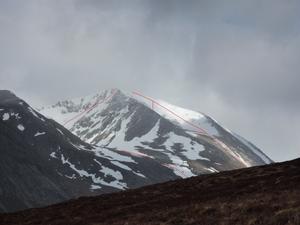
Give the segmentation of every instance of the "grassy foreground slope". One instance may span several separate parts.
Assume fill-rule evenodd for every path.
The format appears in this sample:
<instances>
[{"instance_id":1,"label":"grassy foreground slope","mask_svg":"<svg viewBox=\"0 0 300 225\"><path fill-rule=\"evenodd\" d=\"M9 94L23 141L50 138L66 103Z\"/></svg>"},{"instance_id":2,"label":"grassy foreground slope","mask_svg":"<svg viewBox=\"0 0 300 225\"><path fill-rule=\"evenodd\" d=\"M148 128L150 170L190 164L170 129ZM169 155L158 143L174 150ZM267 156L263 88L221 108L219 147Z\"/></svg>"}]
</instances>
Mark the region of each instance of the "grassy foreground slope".
<instances>
[{"instance_id":1,"label":"grassy foreground slope","mask_svg":"<svg viewBox=\"0 0 300 225\"><path fill-rule=\"evenodd\" d=\"M14 224L31 225L35 224L52 225L64 224L73 225L89 224L94 225L107 224L111 225L120 224L177 224L214 225L257 224L266 225L271 224L282 225L291 224L300 225L300 158L296 160L264 166L224 172L211 175L206 175L183 180L178 180L128 191L94 197L81 198L45 208L28 210L12 214L0 214L0 224L7 225Z\"/></svg>"}]
</instances>

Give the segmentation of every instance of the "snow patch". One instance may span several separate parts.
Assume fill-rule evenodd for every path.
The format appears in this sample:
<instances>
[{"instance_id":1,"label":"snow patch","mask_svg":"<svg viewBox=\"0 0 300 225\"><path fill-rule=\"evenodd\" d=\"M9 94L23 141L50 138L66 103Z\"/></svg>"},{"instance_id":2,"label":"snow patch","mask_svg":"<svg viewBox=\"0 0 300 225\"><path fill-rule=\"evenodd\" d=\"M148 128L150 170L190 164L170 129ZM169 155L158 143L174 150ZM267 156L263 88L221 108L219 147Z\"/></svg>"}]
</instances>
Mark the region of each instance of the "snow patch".
<instances>
[{"instance_id":1,"label":"snow patch","mask_svg":"<svg viewBox=\"0 0 300 225\"><path fill-rule=\"evenodd\" d=\"M95 162L101 166L101 170L100 170L104 175L105 177L110 176L114 177L117 180L122 180L123 178L122 174L118 171L116 171L107 167L103 166L100 162L95 159L94 160Z\"/></svg>"},{"instance_id":2,"label":"snow patch","mask_svg":"<svg viewBox=\"0 0 300 225\"><path fill-rule=\"evenodd\" d=\"M9 120L10 116L9 113L4 113L2 117L3 121L5 121Z\"/></svg>"},{"instance_id":3,"label":"snow patch","mask_svg":"<svg viewBox=\"0 0 300 225\"><path fill-rule=\"evenodd\" d=\"M252 166L251 163L248 162L241 157L241 155L236 152L233 153L236 154L241 162L247 167L251 167Z\"/></svg>"},{"instance_id":4,"label":"snow patch","mask_svg":"<svg viewBox=\"0 0 300 225\"><path fill-rule=\"evenodd\" d=\"M163 166L168 167L166 168L172 169L174 173L178 176L182 178L188 178L193 176L197 176L194 174L193 174L189 168L180 166L176 164L163 164Z\"/></svg>"},{"instance_id":5,"label":"snow patch","mask_svg":"<svg viewBox=\"0 0 300 225\"><path fill-rule=\"evenodd\" d=\"M220 172L218 170L212 167L208 167L210 168L204 168L204 169L213 173L215 173Z\"/></svg>"},{"instance_id":6,"label":"snow patch","mask_svg":"<svg viewBox=\"0 0 300 225\"><path fill-rule=\"evenodd\" d=\"M117 161L111 161L111 163L118 167L128 171L131 171L135 174L141 177L146 178L144 175L138 172L133 171L131 168L124 164Z\"/></svg>"},{"instance_id":7,"label":"snow patch","mask_svg":"<svg viewBox=\"0 0 300 225\"><path fill-rule=\"evenodd\" d=\"M76 175L74 174L71 175L73 176L63 175L66 177L70 179L76 179Z\"/></svg>"},{"instance_id":8,"label":"snow patch","mask_svg":"<svg viewBox=\"0 0 300 225\"><path fill-rule=\"evenodd\" d=\"M57 131L63 135L64 135L62 131L60 129L56 128Z\"/></svg>"},{"instance_id":9,"label":"snow patch","mask_svg":"<svg viewBox=\"0 0 300 225\"><path fill-rule=\"evenodd\" d=\"M157 132L158 134L160 121L159 119L156 124L154 126L148 133L141 137L136 137L130 141L126 141L125 138L126 133L128 125L130 122L132 118L130 117L124 120L123 120L121 125L121 129L117 132L116 133L114 138L109 145L109 147L117 149L118 151L122 151L131 154L132 156L139 157L143 157L154 158L144 153L139 152L136 148L146 146L142 143L148 142L151 142L156 138L158 137Z\"/></svg>"},{"instance_id":10,"label":"snow patch","mask_svg":"<svg viewBox=\"0 0 300 225\"><path fill-rule=\"evenodd\" d=\"M14 116L16 120L22 119L21 118L21 116L20 118L19 113L12 113L11 116Z\"/></svg>"},{"instance_id":11,"label":"snow patch","mask_svg":"<svg viewBox=\"0 0 300 225\"><path fill-rule=\"evenodd\" d=\"M106 90L99 93L95 95L95 94L70 100L62 101L52 106L48 106L41 109L40 113L47 117L55 120L59 123L65 126L67 129L72 130L76 136L76 130L75 125L82 119L89 117L96 112L100 112L107 107L107 98L113 94L115 90Z\"/></svg>"},{"instance_id":12,"label":"snow patch","mask_svg":"<svg viewBox=\"0 0 300 225\"><path fill-rule=\"evenodd\" d=\"M25 129L25 127L21 124L20 123L17 127L20 131L24 131Z\"/></svg>"},{"instance_id":13,"label":"snow patch","mask_svg":"<svg viewBox=\"0 0 300 225\"><path fill-rule=\"evenodd\" d=\"M90 187L91 190L98 190L103 188L101 186L92 184Z\"/></svg>"},{"instance_id":14,"label":"snow patch","mask_svg":"<svg viewBox=\"0 0 300 225\"><path fill-rule=\"evenodd\" d=\"M173 170L175 174L183 178L187 178L189 177L196 176L189 168L188 162L175 155L174 154L174 153L167 152L163 153L166 154L172 162L173 163L169 163L163 164L163 165Z\"/></svg>"},{"instance_id":15,"label":"snow patch","mask_svg":"<svg viewBox=\"0 0 300 225\"><path fill-rule=\"evenodd\" d=\"M136 99L136 100L150 108L163 117L185 129L185 130L198 132L202 130L206 131L210 135L219 135L219 133L216 128L215 128L207 117L202 113L187 109L174 105L162 100L157 100L153 99L156 103L152 104L151 100L140 97L142 96L133 95L132 98Z\"/></svg>"},{"instance_id":16,"label":"snow patch","mask_svg":"<svg viewBox=\"0 0 300 225\"><path fill-rule=\"evenodd\" d=\"M28 109L35 117L39 118L39 117L34 111L31 107L28 107Z\"/></svg>"},{"instance_id":17,"label":"snow patch","mask_svg":"<svg viewBox=\"0 0 300 225\"><path fill-rule=\"evenodd\" d=\"M175 133L171 132L172 133L168 134L168 138L166 142L164 144L166 148L171 149L172 149L175 144L179 144L182 146L183 152L180 152L185 156L190 160L203 160L210 161L210 159L200 156L200 153L205 150L204 146L193 141L189 138L182 136L176 135Z\"/></svg>"},{"instance_id":18,"label":"snow patch","mask_svg":"<svg viewBox=\"0 0 300 225\"><path fill-rule=\"evenodd\" d=\"M55 151L54 153L53 151L50 155L50 157L55 158L57 158Z\"/></svg>"},{"instance_id":19,"label":"snow patch","mask_svg":"<svg viewBox=\"0 0 300 225\"><path fill-rule=\"evenodd\" d=\"M35 137L39 136L44 135L47 133L45 132L38 132L33 136Z\"/></svg>"},{"instance_id":20,"label":"snow patch","mask_svg":"<svg viewBox=\"0 0 300 225\"><path fill-rule=\"evenodd\" d=\"M98 148L94 149L96 156L101 157L108 158L106 159L114 160L122 162L127 162L136 163L133 159L127 156L125 156L111 150L105 148L97 147Z\"/></svg>"},{"instance_id":21,"label":"snow patch","mask_svg":"<svg viewBox=\"0 0 300 225\"><path fill-rule=\"evenodd\" d=\"M126 165L121 163L117 161L111 161L111 163L123 169L128 171L132 171L132 169Z\"/></svg>"},{"instance_id":22,"label":"snow patch","mask_svg":"<svg viewBox=\"0 0 300 225\"><path fill-rule=\"evenodd\" d=\"M140 152L139 151L135 151L121 150L117 150L118 152L122 152L127 153L132 156L140 158L149 158L154 159L154 157L148 155Z\"/></svg>"},{"instance_id":23,"label":"snow patch","mask_svg":"<svg viewBox=\"0 0 300 225\"><path fill-rule=\"evenodd\" d=\"M75 165L71 163L71 162L62 155L61 156L61 160L63 164L67 164L73 170L81 177L84 177L91 178L94 184L103 185L113 187L119 189L124 190L127 188L128 188L126 183L121 182L118 180L116 180L109 182L104 181L101 177L99 177L95 174L91 174L86 171L81 169L77 169ZM93 188L93 186L90 187Z\"/></svg>"}]
</instances>

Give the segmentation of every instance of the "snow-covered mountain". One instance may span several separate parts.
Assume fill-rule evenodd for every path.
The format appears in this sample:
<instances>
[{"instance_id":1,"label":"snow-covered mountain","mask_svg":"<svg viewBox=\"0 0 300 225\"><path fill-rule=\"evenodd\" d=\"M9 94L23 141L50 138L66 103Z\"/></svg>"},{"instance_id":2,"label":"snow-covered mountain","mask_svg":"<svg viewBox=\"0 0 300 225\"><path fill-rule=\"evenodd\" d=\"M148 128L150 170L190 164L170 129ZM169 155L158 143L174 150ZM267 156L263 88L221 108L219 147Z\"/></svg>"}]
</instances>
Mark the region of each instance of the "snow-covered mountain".
<instances>
[{"instance_id":1,"label":"snow-covered mountain","mask_svg":"<svg viewBox=\"0 0 300 225\"><path fill-rule=\"evenodd\" d=\"M215 121L206 115L177 107L161 101L157 101L143 97L137 93L133 94L125 94L118 90L107 90L95 95L68 101L64 101L45 108L38 112L25 102L9 91L0 91L0 212L14 211L34 207L42 206L82 196L99 194L134 188L142 186L195 175L270 163L270 159L251 143L223 128Z\"/></svg>"},{"instance_id":2,"label":"snow-covered mountain","mask_svg":"<svg viewBox=\"0 0 300 225\"><path fill-rule=\"evenodd\" d=\"M178 107L164 101L152 99L136 92L127 94L115 89L111 89L88 96L71 100L61 101L54 105L42 108L39 113L55 120L86 142L99 147L104 147L118 154L125 154L131 157L147 158L173 170L175 174L183 178L201 174L266 164L272 162L261 150L243 138L227 129L223 128L218 122L205 114ZM103 154L99 150L97 154Z\"/></svg>"},{"instance_id":3,"label":"snow-covered mountain","mask_svg":"<svg viewBox=\"0 0 300 225\"><path fill-rule=\"evenodd\" d=\"M82 196L106 193L157 183L179 178L172 170L149 158L143 158L122 152L118 152L110 149L94 146L84 142L62 126L54 121L46 118L12 93L0 90L0 208L0 212L7 212L43 206Z\"/></svg>"}]
</instances>

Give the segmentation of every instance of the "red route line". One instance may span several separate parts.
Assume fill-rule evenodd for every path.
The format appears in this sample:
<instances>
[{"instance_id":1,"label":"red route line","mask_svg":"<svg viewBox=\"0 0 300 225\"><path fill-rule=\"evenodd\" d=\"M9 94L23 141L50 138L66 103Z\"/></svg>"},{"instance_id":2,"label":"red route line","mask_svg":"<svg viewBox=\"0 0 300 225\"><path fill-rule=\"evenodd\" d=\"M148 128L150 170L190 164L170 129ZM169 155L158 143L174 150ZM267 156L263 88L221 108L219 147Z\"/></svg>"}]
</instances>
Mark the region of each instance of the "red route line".
<instances>
[{"instance_id":1,"label":"red route line","mask_svg":"<svg viewBox=\"0 0 300 225\"><path fill-rule=\"evenodd\" d=\"M202 128L197 126L181 117L171 110L162 105L153 99L149 97L145 96L140 93L136 92L131 92L134 94L149 100L153 103L152 104L154 103L163 108L174 115L181 119L188 124L195 128L199 129L200 132L198 134L204 135L209 137L218 144L224 147L223 145L227 148L230 149L227 145L218 139L211 135L203 129ZM234 154L234 158L236 155L233 153L235 152L231 152Z\"/></svg>"},{"instance_id":2,"label":"red route line","mask_svg":"<svg viewBox=\"0 0 300 225\"><path fill-rule=\"evenodd\" d=\"M78 114L64 123L63 126L64 126L73 120L79 118L77 117L82 118L84 115L85 114L89 112L100 104L101 104L108 101L113 98L113 97L116 93L116 90L113 90L113 93L111 95L104 99L102 99L102 101L97 100L97 102L90 107L86 109L82 112Z\"/></svg>"},{"instance_id":3,"label":"red route line","mask_svg":"<svg viewBox=\"0 0 300 225\"><path fill-rule=\"evenodd\" d=\"M204 134L205 135L210 136L204 129L190 122L177 114L173 111L162 105L155 100L149 97L145 96L138 92L134 91L135 92L131 92L135 95L137 95L146 99L152 102L152 106L153 108L153 103L154 103L159 106L166 110L170 113L179 118L186 123L193 127L197 129L200 134Z\"/></svg>"},{"instance_id":4,"label":"red route line","mask_svg":"<svg viewBox=\"0 0 300 225\"><path fill-rule=\"evenodd\" d=\"M139 150L137 150L133 152L134 151L124 150L116 149L116 151L121 152L127 153L128 154L132 156L139 157L145 157L153 159L153 157L138 151Z\"/></svg>"},{"instance_id":5,"label":"red route line","mask_svg":"<svg viewBox=\"0 0 300 225\"><path fill-rule=\"evenodd\" d=\"M99 104L99 101L95 103L95 104L88 108L83 111L67 121L63 124L64 126L73 120L88 112L88 111L92 109L98 104ZM102 99L102 101L101 104L103 101Z\"/></svg>"}]
</instances>

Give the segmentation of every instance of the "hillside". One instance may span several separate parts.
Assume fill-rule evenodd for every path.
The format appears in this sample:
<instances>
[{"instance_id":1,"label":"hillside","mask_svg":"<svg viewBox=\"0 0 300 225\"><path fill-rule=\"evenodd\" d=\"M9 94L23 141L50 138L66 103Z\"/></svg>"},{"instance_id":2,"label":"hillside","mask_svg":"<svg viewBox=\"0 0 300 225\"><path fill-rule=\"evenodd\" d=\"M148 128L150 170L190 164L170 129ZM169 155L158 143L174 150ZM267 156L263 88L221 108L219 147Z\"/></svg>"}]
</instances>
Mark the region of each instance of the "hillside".
<instances>
[{"instance_id":1,"label":"hillside","mask_svg":"<svg viewBox=\"0 0 300 225\"><path fill-rule=\"evenodd\" d=\"M48 119L36 111L32 107L9 91L0 91L0 205L0 212L11 212L28 208L44 206L64 201L81 196L87 196L123 190L180 178L172 170L149 158L129 154L91 145L81 140L55 121Z\"/></svg>"},{"instance_id":2,"label":"hillside","mask_svg":"<svg viewBox=\"0 0 300 225\"><path fill-rule=\"evenodd\" d=\"M76 111L76 117L83 112L84 117L74 123L77 130L95 137L99 142L90 142L76 132L72 132L57 122L44 116L35 110L27 103L9 91L0 91L0 212L12 212L25 209L45 206L79 197L114 192L192 176L270 163L270 159L249 142L223 128L210 118L199 113L173 106L172 110L186 115L190 118L200 118L199 124L212 134L197 133L187 130L186 124L181 124L154 110L142 102L127 96L118 90L111 90L92 97L93 101L87 98L80 100L79 106L70 101L58 104L51 108L55 110L63 108L63 115L69 115L69 111ZM99 103L106 98L104 106Z\"/></svg>"},{"instance_id":3,"label":"hillside","mask_svg":"<svg viewBox=\"0 0 300 225\"><path fill-rule=\"evenodd\" d=\"M117 193L104 195L97 197L87 197L40 209L34 209L12 214L6 214L0 215L0 224L11 225L16 224L31 225L35 224L52 225L60 225L65 224L72 225L83 224L92 225L109 224L113 225L122 224L185 224L194 225L199 224L212 225L253 224L273 225L300 224L300 158L292 161L251 168L222 172L217 174L205 175L182 180L172 181L165 183Z\"/></svg>"}]
</instances>

